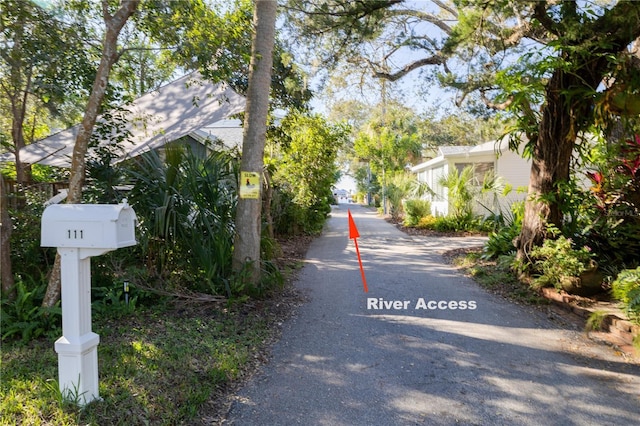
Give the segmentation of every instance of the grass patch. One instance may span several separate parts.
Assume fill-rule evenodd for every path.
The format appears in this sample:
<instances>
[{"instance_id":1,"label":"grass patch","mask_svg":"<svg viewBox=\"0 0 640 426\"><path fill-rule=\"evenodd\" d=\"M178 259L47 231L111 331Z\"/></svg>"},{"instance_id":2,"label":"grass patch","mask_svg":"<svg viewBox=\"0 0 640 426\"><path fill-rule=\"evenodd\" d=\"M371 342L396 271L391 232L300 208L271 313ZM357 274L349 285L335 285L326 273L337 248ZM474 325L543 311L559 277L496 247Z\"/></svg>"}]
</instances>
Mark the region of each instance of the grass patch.
<instances>
[{"instance_id":1,"label":"grass patch","mask_svg":"<svg viewBox=\"0 0 640 426\"><path fill-rule=\"evenodd\" d=\"M93 304L93 331L100 335L98 350L100 401L95 401L81 409L63 399L58 386L58 357L54 349L54 341L59 337L27 339L25 343L17 339L2 341L0 364L0 425L97 425L208 425L221 423L228 410L231 395L268 357L269 347L279 335L280 325L304 301L292 285L298 271L302 268L304 256L313 237L303 236L282 241L282 255L277 260L286 284L260 299L230 304L157 298L153 307L124 308L113 299L110 304Z\"/></svg>"},{"instance_id":2,"label":"grass patch","mask_svg":"<svg viewBox=\"0 0 640 426\"><path fill-rule=\"evenodd\" d=\"M550 302L533 289L526 283L519 281L511 270L508 262L504 259L496 261L483 259L481 249L479 248L474 250L452 251L444 256L453 264L462 269L477 282L482 286L493 293L498 294L508 299L518 303L533 305L549 304Z\"/></svg>"},{"instance_id":3,"label":"grass patch","mask_svg":"<svg viewBox=\"0 0 640 426\"><path fill-rule=\"evenodd\" d=\"M103 400L94 402L81 409L62 400L57 383L57 356L51 339L37 339L26 344L3 342L0 387L0 425L28 424L33 425L156 425L199 424L206 404L227 387L243 379L244 375L264 359L265 344L273 338L274 323L281 320L280 314L270 308L280 305L261 301L232 307L197 304L168 307L161 310L141 310L120 318L102 315L95 319L93 329L100 335L101 341L98 347L100 395Z\"/></svg>"}]
</instances>

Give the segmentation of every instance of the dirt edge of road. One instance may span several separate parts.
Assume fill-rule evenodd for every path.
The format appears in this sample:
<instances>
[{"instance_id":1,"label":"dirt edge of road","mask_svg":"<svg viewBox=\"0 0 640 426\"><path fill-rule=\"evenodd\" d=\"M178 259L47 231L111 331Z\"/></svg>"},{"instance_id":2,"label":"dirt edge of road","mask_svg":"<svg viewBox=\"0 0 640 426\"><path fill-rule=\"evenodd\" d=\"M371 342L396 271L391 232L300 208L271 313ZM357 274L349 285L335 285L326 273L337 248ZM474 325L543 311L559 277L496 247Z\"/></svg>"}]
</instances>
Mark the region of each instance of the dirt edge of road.
<instances>
[{"instance_id":1,"label":"dirt edge of road","mask_svg":"<svg viewBox=\"0 0 640 426\"><path fill-rule=\"evenodd\" d=\"M546 300L547 304L527 304L543 310L551 317L561 317L567 322L584 331L587 337L593 341L610 346L623 358L630 362L640 364L640 351L633 344L634 336L640 336L640 327L629 320L615 302L568 294L564 291L560 292L553 288L544 288L535 295ZM522 297L512 297L513 288L509 285L488 287L475 280L472 274L467 273L466 275L487 291L491 292L511 301L522 303ZM456 249L443 253L443 257L447 263L454 264L456 258L460 258L473 251L481 251L480 246L461 249ZM589 320L595 314L596 321ZM458 265L459 270L466 268Z\"/></svg>"}]
</instances>

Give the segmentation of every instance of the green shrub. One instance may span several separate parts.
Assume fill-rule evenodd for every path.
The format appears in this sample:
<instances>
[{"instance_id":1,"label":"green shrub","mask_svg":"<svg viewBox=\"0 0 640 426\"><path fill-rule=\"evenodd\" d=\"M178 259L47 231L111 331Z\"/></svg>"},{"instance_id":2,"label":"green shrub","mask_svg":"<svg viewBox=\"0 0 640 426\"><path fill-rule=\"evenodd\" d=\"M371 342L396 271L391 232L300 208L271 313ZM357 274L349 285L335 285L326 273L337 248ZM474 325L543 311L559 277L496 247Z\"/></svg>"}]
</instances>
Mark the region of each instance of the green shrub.
<instances>
[{"instance_id":1,"label":"green shrub","mask_svg":"<svg viewBox=\"0 0 640 426\"><path fill-rule=\"evenodd\" d=\"M552 286L557 288L561 288L561 282L564 277L577 277L583 272L589 269L592 264L592 253L589 247L584 246L578 249L574 249L572 240L560 235L556 240L548 239L544 241L543 245L533 249L530 254L535 270L540 274L535 282L539 287Z\"/></svg>"},{"instance_id":2,"label":"green shrub","mask_svg":"<svg viewBox=\"0 0 640 426\"><path fill-rule=\"evenodd\" d=\"M514 253L516 249L512 241L520 234L520 227L513 225L514 226L505 227L495 232L489 233L489 237L483 248L483 253L482 258L487 259L495 259L502 255L509 255Z\"/></svg>"},{"instance_id":3,"label":"green shrub","mask_svg":"<svg viewBox=\"0 0 640 426\"><path fill-rule=\"evenodd\" d=\"M271 206L271 212L275 234L279 236L293 236L303 234L316 234L320 232L331 209L329 198L324 198L319 200L311 206L305 206L296 201L294 195L288 188L279 187L274 191Z\"/></svg>"},{"instance_id":4,"label":"green shrub","mask_svg":"<svg viewBox=\"0 0 640 426\"><path fill-rule=\"evenodd\" d=\"M437 217L434 225L434 229L441 232L473 231L484 231L483 221L480 217L476 217L471 214L467 214L463 215L450 215Z\"/></svg>"},{"instance_id":5,"label":"green shrub","mask_svg":"<svg viewBox=\"0 0 640 426\"><path fill-rule=\"evenodd\" d=\"M406 200L404 204L405 217L404 218L404 225L408 227L415 227L419 223L420 219L431 214L431 204L429 200L421 199L412 199L410 200Z\"/></svg>"},{"instance_id":6,"label":"green shrub","mask_svg":"<svg viewBox=\"0 0 640 426\"><path fill-rule=\"evenodd\" d=\"M454 168L448 175L441 177L438 181L439 184L447 188L448 192L450 207L454 217L459 218L465 218L472 217L473 207L473 202L478 193L478 188L473 185L474 173L474 166L467 166L461 172Z\"/></svg>"},{"instance_id":7,"label":"green shrub","mask_svg":"<svg viewBox=\"0 0 640 426\"><path fill-rule=\"evenodd\" d=\"M485 259L494 259L500 256L512 254L516 248L513 244L513 240L520 234L524 215L524 201L518 201L511 204L510 212L504 213L501 211L496 214L492 214L487 220L487 225L492 225L494 229L489 234L489 238L483 249L483 253L482 257Z\"/></svg>"},{"instance_id":8,"label":"green shrub","mask_svg":"<svg viewBox=\"0 0 640 426\"><path fill-rule=\"evenodd\" d=\"M588 190L574 183L568 186L558 186L562 191L559 198L561 210L565 219L563 233L580 239L581 243L589 245L597 254L601 264L621 269L638 267L640 263L640 206L640 137L636 134L633 138L608 144L597 144L590 153L593 163L590 167L595 171L587 174L591 184Z\"/></svg>"},{"instance_id":9,"label":"green shrub","mask_svg":"<svg viewBox=\"0 0 640 426\"><path fill-rule=\"evenodd\" d=\"M234 222L237 194L237 177L238 161L228 152L214 152L204 159L178 147L165 148L165 159L160 158L157 153L151 152L140 157L138 166L128 171L135 186L129 195L129 200L136 212L139 222L139 244L135 249L140 251L150 277L157 276L159 280L200 292L230 296L226 282L233 272L231 263L234 237Z\"/></svg>"},{"instance_id":10,"label":"green shrub","mask_svg":"<svg viewBox=\"0 0 640 426\"><path fill-rule=\"evenodd\" d=\"M460 222L457 217L453 216L438 216L434 224L434 229L441 232L449 232L458 230L460 226Z\"/></svg>"},{"instance_id":11,"label":"green shrub","mask_svg":"<svg viewBox=\"0 0 640 426\"><path fill-rule=\"evenodd\" d=\"M0 329L2 333L2 340L19 338L25 343L32 339L44 336L55 337L61 335L61 314L60 303L53 307L47 308L41 306L46 289L46 283L36 284L26 282L19 278L15 283L16 296L14 300L3 299L1 303L2 307L0 311Z\"/></svg>"},{"instance_id":12,"label":"green shrub","mask_svg":"<svg viewBox=\"0 0 640 426\"><path fill-rule=\"evenodd\" d=\"M437 218L431 215L427 215L425 216L420 218L416 226L417 228L424 229L431 229L431 230L435 229L435 225L437 221Z\"/></svg>"},{"instance_id":13,"label":"green shrub","mask_svg":"<svg viewBox=\"0 0 640 426\"><path fill-rule=\"evenodd\" d=\"M612 284L612 293L613 297L622 302L624 308L629 316L639 322L640 322L640 267L633 269L627 269L620 272L615 280Z\"/></svg>"},{"instance_id":14,"label":"green shrub","mask_svg":"<svg viewBox=\"0 0 640 426\"><path fill-rule=\"evenodd\" d=\"M39 278L44 277L52 265L55 255L55 249L44 248L40 246L41 217L44 210L44 202L49 198L45 193L27 189L24 194L25 203L20 209L10 211L13 227L11 238L11 257L13 273L22 277Z\"/></svg>"}]
</instances>

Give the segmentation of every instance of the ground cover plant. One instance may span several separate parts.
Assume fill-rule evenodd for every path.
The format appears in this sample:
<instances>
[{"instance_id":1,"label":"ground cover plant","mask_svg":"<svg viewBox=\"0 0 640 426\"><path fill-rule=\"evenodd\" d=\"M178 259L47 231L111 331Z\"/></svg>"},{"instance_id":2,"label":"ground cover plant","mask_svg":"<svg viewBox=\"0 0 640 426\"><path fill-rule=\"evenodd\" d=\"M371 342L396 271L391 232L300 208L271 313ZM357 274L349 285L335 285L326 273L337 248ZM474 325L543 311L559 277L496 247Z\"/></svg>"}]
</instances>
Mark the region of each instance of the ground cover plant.
<instances>
[{"instance_id":1,"label":"ground cover plant","mask_svg":"<svg viewBox=\"0 0 640 426\"><path fill-rule=\"evenodd\" d=\"M588 246L576 247L572 240L561 235L554 239L549 239L545 240L542 246L537 247L532 250L530 255L534 265L536 277L535 281L535 285L540 287L553 286L561 290L567 278L578 277L583 273L591 268L597 267L593 258L593 254L591 250Z\"/></svg>"},{"instance_id":2,"label":"ground cover plant","mask_svg":"<svg viewBox=\"0 0 640 426\"><path fill-rule=\"evenodd\" d=\"M618 300L620 300L624 310L636 323L640 324L640 267L634 269L623 270L620 273L612 284L612 295Z\"/></svg>"},{"instance_id":3,"label":"ground cover plant","mask_svg":"<svg viewBox=\"0 0 640 426\"><path fill-rule=\"evenodd\" d=\"M481 246L476 248L456 250L446 253L445 258L451 263L461 268L477 282L483 287L492 292L515 302L534 305L544 305L550 302L540 295L539 292L533 289L526 283L516 277L511 269L511 264L513 260L513 256L502 256L497 259L488 259L484 256Z\"/></svg>"},{"instance_id":4,"label":"ground cover plant","mask_svg":"<svg viewBox=\"0 0 640 426\"><path fill-rule=\"evenodd\" d=\"M61 332L59 327L48 331L46 335L26 340L3 338L0 372L0 425L28 424L33 425L136 425L213 424L220 421L226 410L229 394L268 358L268 347L279 331L279 326L303 300L290 286L311 239L307 237L283 239L279 266L287 278L288 284L268 297L248 302L213 302L205 297L162 297L132 288L131 296L138 302L126 304L122 290L97 288L93 309L93 330L101 336L98 351L101 401L94 402L80 410L72 401L62 400L57 381L58 366L53 344Z\"/></svg>"},{"instance_id":5,"label":"ground cover plant","mask_svg":"<svg viewBox=\"0 0 640 426\"><path fill-rule=\"evenodd\" d=\"M421 219L431 214L431 204L429 200L419 199L409 199L404 202L404 210L405 214L403 222L404 226L419 226Z\"/></svg>"},{"instance_id":6,"label":"ground cover plant","mask_svg":"<svg viewBox=\"0 0 640 426\"><path fill-rule=\"evenodd\" d=\"M100 395L102 399L80 410L72 401L64 401L58 389L57 376L57 358L51 339L33 339L26 344L8 343L3 344L1 394L2 425L27 424L71 425L80 424L125 424L130 425L191 423L199 412L218 390L242 378L248 368L260 356L264 342L269 339L271 325L268 311L248 313L237 307L211 306L194 303L183 308L166 306L165 310L144 309L120 318L104 315L96 319L94 329L100 336L99 355Z\"/></svg>"}]
</instances>

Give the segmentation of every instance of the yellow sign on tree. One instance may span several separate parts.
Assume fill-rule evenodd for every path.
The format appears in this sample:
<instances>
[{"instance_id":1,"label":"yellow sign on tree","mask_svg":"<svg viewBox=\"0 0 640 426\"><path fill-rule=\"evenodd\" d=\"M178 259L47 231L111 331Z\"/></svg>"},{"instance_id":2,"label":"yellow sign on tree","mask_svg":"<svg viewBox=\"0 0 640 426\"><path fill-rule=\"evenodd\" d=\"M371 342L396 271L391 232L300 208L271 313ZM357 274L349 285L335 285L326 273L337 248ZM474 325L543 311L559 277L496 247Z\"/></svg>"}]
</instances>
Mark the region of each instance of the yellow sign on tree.
<instances>
[{"instance_id":1,"label":"yellow sign on tree","mask_svg":"<svg viewBox=\"0 0 640 426\"><path fill-rule=\"evenodd\" d=\"M241 171L240 191L239 192L240 198L247 199L260 199L260 178L258 173L254 172Z\"/></svg>"}]
</instances>

